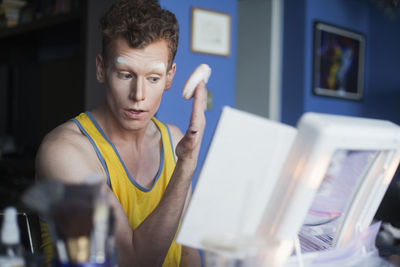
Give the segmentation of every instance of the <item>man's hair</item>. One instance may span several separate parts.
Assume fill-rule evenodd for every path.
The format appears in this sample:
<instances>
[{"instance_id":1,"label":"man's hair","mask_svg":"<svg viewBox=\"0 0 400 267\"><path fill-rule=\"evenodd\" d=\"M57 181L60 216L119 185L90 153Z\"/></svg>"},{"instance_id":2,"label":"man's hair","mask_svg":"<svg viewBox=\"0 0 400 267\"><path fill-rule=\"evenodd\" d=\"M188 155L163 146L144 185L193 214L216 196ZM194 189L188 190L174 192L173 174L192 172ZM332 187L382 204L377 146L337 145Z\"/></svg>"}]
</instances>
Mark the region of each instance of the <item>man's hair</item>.
<instances>
[{"instance_id":1,"label":"man's hair","mask_svg":"<svg viewBox=\"0 0 400 267\"><path fill-rule=\"evenodd\" d=\"M177 20L174 14L167 10L161 8L157 0L117 0L100 20L100 25L102 33L102 56L106 62L111 42L117 38L124 38L132 48L143 48L152 43L157 41L166 40L168 44L169 52L169 69L171 66L176 54L179 36L179 28Z\"/></svg>"}]
</instances>

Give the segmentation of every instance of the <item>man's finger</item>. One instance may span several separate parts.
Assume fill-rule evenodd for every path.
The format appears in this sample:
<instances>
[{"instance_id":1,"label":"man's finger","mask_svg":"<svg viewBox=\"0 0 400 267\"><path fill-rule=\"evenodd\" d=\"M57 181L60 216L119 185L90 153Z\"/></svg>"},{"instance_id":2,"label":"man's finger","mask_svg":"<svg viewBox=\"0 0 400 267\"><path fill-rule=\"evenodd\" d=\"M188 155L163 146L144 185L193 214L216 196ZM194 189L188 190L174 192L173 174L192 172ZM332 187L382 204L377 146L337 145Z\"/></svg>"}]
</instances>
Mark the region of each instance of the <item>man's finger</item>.
<instances>
[{"instance_id":1,"label":"man's finger","mask_svg":"<svg viewBox=\"0 0 400 267\"><path fill-rule=\"evenodd\" d=\"M206 96L206 85L203 80L202 82L199 83L195 91L194 98L193 107L193 111L196 112L204 112L204 104Z\"/></svg>"},{"instance_id":2,"label":"man's finger","mask_svg":"<svg viewBox=\"0 0 400 267\"><path fill-rule=\"evenodd\" d=\"M206 95L205 82L200 82L195 90L193 101L192 112L189 126L184 136L178 144L176 150L177 156L182 159L185 158L189 159L193 159L197 158L199 149L199 145L201 142L202 136L204 129L205 124L204 107L204 103Z\"/></svg>"},{"instance_id":3,"label":"man's finger","mask_svg":"<svg viewBox=\"0 0 400 267\"><path fill-rule=\"evenodd\" d=\"M203 123L202 123L204 115L204 105L206 94L205 84L206 83L202 82L197 86L194 96L192 111L190 122L189 131L192 134L196 134L201 128Z\"/></svg>"}]
</instances>

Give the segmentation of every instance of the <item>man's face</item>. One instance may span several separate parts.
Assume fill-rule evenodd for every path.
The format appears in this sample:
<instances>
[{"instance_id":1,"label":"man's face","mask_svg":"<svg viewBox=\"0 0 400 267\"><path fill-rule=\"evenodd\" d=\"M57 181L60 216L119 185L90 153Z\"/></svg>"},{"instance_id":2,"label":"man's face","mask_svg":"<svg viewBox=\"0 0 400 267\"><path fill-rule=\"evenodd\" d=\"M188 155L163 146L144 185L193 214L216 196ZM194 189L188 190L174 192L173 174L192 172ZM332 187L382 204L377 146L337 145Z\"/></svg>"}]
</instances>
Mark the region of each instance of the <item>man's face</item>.
<instances>
[{"instance_id":1,"label":"man's face","mask_svg":"<svg viewBox=\"0 0 400 267\"><path fill-rule=\"evenodd\" d=\"M168 46L165 40L158 41L150 44L142 49L129 47L128 43L124 39L120 38L113 41L110 47L109 57L106 66L102 57L99 55L96 62L97 66L97 78L100 82L104 82L106 86L106 98L107 104L113 115L124 129L129 130L136 130L143 129L158 110L164 90L170 89L175 71L175 63L168 71Z\"/></svg>"}]
</instances>

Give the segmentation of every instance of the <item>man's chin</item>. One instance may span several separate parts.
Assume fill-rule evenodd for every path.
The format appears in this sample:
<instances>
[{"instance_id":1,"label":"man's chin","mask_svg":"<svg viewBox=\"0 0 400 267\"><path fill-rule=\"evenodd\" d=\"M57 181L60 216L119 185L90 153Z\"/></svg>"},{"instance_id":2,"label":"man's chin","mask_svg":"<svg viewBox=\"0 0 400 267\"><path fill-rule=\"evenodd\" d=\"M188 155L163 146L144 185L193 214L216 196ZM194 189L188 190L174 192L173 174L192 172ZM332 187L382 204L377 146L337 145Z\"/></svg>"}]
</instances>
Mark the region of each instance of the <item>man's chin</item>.
<instances>
[{"instance_id":1,"label":"man's chin","mask_svg":"<svg viewBox=\"0 0 400 267\"><path fill-rule=\"evenodd\" d=\"M146 128L150 120L151 119L145 119L141 120L124 120L122 124L122 126L125 130L130 131L137 131Z\"/></svg>"}]
</instances>

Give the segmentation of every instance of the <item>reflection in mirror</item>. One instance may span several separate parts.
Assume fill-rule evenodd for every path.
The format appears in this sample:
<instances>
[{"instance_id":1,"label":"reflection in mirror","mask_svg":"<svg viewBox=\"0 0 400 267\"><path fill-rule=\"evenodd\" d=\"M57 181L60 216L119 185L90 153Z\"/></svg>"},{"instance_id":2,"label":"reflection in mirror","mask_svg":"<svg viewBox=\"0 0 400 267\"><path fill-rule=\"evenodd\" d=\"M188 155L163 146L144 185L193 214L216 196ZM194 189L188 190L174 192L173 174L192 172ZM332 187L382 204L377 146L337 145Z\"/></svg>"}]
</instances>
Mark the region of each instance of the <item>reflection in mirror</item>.
<instances>
[{"instance_id":1,"label":"reflection in mirror","mask_svg":"<svg viewBox=\"0 0 400 267\"><path fill-rule=\"evenodd\" d=\"M362 183L365 176L376 157L377 151L336 150L333 155L328 168L309 210L299 234L302 251L307 252L316 251L331 248L340 223L347 206Z\"/></svg>"}]
</instances>

